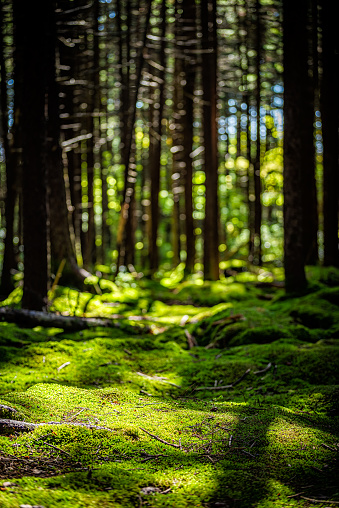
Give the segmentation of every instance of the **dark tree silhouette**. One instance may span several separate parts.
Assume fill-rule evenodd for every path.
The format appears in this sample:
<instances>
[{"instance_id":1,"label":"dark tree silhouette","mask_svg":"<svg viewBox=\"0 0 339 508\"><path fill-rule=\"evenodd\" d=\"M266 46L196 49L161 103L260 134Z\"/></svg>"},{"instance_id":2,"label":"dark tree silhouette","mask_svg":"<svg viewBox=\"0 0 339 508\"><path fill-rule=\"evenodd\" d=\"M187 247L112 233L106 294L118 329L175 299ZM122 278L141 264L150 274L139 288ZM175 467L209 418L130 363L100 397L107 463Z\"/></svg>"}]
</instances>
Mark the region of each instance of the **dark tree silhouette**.
<instances>
[{"instance_id":1,"label":"dark tree silhouette","mask_svg":"<svg viewBox=\"0 0 339 508\"><path fill-rule=\"evenodd\" d=\"M22 3L16 7L16 32L21 34L23 41L22 50L23 76L22 127L23 131L22 148L23 170L23 229L24 251L24 285L22 303L23 308L35 310L41 310L47 305L48 275L47 189L46 168L46 130L45 107L46 77L45 67L47 59L46 48L49 14L49 2L42 2L39 6L39 16L34 8L28 2ZM47 20L45 24L41 25L40 18ZM14 0L15 5L19 0Z\"/></svg>"},{"instance_id":2,"label":"dark tree silhouette","mask_svg":"<svg viewBox=\"0 0 339 508\"><path fill-rule=\"evenodd\" d=\"M202 2L200 7L201 13L202 41L202 75L203 97L204 101L203 110L203 122L205 154L206 198L204 232L204 275L207 280L215 280L219 279L219 257L218 246L219 242L218 227L219 222L218 211L218 166L217 123L217 91L216 87L217 81L217 43L216 20L216 0L210 2Z\"/></svg>"},{"instance_id":3,"label":"dark tree silhouette","mask_svg":"<svg viewBox=\"0 0 339 508\"><path fill-rule=\"evenodd\" d=\"M307 54L304 49L305 43L304 34L307 18L307 0L300 0L297 4L292 0L284 0L284 21L283 25L284 33L284 123L285 128L284 133L284 226L285 230L284 253L286 290L302 290L306 285L304 266L305 261L303 244L302 195L303 176L302 169L305 147L303 143L304 113L303 104L304 84L300 76L300 70L304 68Z\"/></svg>"},{"instance_id":4,"label":"dark tree silhouette","mask_svg":"<svg viewBox=\"0 0 339 508\"><path fill-rule=\"evenodd\" d=\"M338 137L339 110L338 89L339 82L338 77L338 43L336 21L330 4L325 0L321 0L322 55L322 67L321 94L320 98L323 141L323 206L324 228L324 264L328 266L339 266L338 237L338 202L339 198Z\"/></svg>"}]
</instances>

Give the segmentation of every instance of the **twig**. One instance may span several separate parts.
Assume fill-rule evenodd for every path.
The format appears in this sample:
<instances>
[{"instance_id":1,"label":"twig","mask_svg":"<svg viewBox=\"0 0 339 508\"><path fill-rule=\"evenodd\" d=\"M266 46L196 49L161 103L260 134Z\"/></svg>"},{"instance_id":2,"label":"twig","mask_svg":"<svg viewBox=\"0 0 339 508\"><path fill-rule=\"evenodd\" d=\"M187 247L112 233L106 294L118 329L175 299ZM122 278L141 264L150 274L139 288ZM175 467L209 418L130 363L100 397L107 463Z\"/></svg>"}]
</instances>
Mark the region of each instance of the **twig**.
<instances>
[{"instance_id":1,"label":"twig","mask_svg":"<svg viewBox=\"0 0 339 508\"><path fill-rule=\"evenodd\" d=\"M86 408L82 408L80 411L67 420L69 422L71 422L73 420L80 414L84 411L86 410Z\"/></svg>"},{"instance_id":2,"label":"twig","mask_svg":"<svg viewBox=\"0 0 339 508\"><path fill-rule=\"evenodd\" d=\"M65 367L69 365L70 365L71 362L69 361L67 362L66 362L57 368L58 372Z\"/></svg>"},{"instance_id":3,"label":"twig","mask_svg":"<svg viewBox=\"0 0 339 508\"><path fill-rule=\"evenodd\" d=\"M272 363L270 361L267 366L264 369L260 370L254 372L255 375L260 374L262 374L266 372L272 367Z\"/></svg>"},{"instance_id":4,"label":"twig","mask_svg":"<svg viewBox=\"0 0 339 508\"><path fill-rule=\"evenodd\" d=\"M310 501L314 503L318 503L329 504L327 503L335 504L339 504L339 501L324 500L314 499L302 496L299 496L303 499Z\"/></svg>"},{"instance_id":5,"label":"twig","mask_svg":"<svg viewBox=\"0 0 339 508\"><path fill-rule=\"evenodd\" d=\"M157 376L153 376L147 375L141 372L136 372L136 374L150 380L160 381L161 382L169 384L178 388L180 388L182 387L178 385L169 381L168 381L162 377Z\"/></svg>"},{"instance_id":6,"label":"twig","mask_svg":"<svg viewBox=\"0 0 339 508\"><path fill-rule=\"evenodd\" d=\"M18 411L14 408L4 405L0 404L0 411L5 411L17 413Z\"/></svg>"},{"instance_id":7,"label":"twig","mask_svg":"<svg viewBox=\"0 0 339 508\"><path fill-rule=\"evenodd\" d=\"M249 373L251 370L252 369L248 369L240 378L231 384L230 385L220 386L205 387L201 387L195 388L196 391L201 390L222 390L232 388L242 381Z\"/></svg>"},{"instance_id":8,"label":"twig","mask_svg":"<svg viewBox=\"0 0 339 508\"><path fill-rule=\"evenodd\" d=\"M321 443L321 447L322 445L323 447L328 449L332 451L337 451L337 450L329 446L324 443Z\"/></svg>"},{"instance_id":9,"label":"twig","mask_svg":"<svg viewBox=\"0 0 339 508\"><path fill-rule=\"evenodd\" d=\"M303 491L299 493L298 493L288 496L287 497L287 498L291 498L299 496L305 492Z\"/></svg>"},{"instance_id":10,"label":"twig","mask_svg":"<svg viewBox=\"0 0 339 508\"><path fill-rule=\"evenodd\" d=\"M163 404L163 402L156 402L152 403L147 403L143 405L139 406L135 406L136 408L140 408L151 405Z\"/></svg>"},{"instance_id":11,"label":"twig","mask_svg":"<svg viewBox=\"0 0 339 508\"><path fill-rule=\"evenodd\" d=\"M173 488L169 488L164 491L160 492L160 494L165 494L171 491L172 489Z\"/></svg>"},{"instance_id":12,"label":"twig","mask_svg":"<svg viewBox=\"0 0 339 508\"><path fill-rule=\"evenodd\" d=\"M71 457L71 454L58 447L54 445L52 445L48 443L46 443L46 442L39 439L39 441L40 441L47 446L52 448L65 454Z\"/></svg>"},{"instance_id":13,"label":"twig","mask_svg":"<svg viewBox=\"0 0 339 508\"><path fill-rule=\"evenodd\" d=\"M140 430L141 430L150 436L162 443L166 445L168 445L176 448L180 448L180 446L175 444L170 443L162 439L155 435L140 427L139 426Z\"/></svg>"},{"instance_id":14,"label":"twig","mask_svg":"<svg viewBox=\"0 0 339 508\"><path fill-rule=\"evenodd\" d=\"M167 457L167 455L163 454L159 454L157 455L150 455L142 459L141 462L145 462L147 461L156 459L160 457Z\"/></svg>"},{"instance_id":15,"label":"twig","mask_svg":"<svg viewBox=\"0 0 339 508\"><path fill-rule=\"evenodd\" d=\"M142 393L148 396L154 397L156 395L147 392L144 390L140 389L140 393Z\"/></svg>"},{"instance_id":16,"label":"twig","mask_svg":"<svg viewBox=\"0 0 339 508\"><path fill-rule=\"evenodd\" d=\"M226 430L230 432L231 432L231 429L227 427L222 426L218 424L217 424L219 428L224 429L222 430Z\"/></svg>"},{"instance_id":17,"label":"twig","mask_svg":"<svg viewBox=\"0 0 339 508\"><path fill-rule=\"evenodd\" d=\"M243 453L252 457L255 458L255 455L251 454L252 453L245 451L247 450L242 450L241 453Z\"/></svg>"},{"instance_id":18,"label":"twig","mask_svg":"<svg viewBox=\"0 0 339 508\"><path fill-rule=\"evenodd\" d=\"M3 452L1 449L0 452L1 453L12 458L12 459L17 460L24 462L28 462L27 460L17 457L7 452Z\"/></svg>"}]
</instances>

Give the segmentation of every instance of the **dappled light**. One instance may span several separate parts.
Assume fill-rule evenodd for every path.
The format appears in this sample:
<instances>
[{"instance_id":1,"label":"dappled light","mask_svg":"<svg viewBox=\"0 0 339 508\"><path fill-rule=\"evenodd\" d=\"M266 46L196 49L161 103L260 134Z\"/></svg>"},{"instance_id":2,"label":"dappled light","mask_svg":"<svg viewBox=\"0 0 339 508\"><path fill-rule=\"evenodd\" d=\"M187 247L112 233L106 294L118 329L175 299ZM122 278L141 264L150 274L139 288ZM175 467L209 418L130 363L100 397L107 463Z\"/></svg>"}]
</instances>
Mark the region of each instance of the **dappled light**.
<instances>
[{"instance_id":1,"label":"dappled light","mask_svg":"<svg viewBox=\"0 0 339 508\"><path fill-rule=\"evenodd\" d=\"M38 3L0 0L0 508L305 508L338 506L339 396L338 89L337 62L338 58L337 21L330 1L311 0L52 0Z\"/></svg>"}]
</instances>

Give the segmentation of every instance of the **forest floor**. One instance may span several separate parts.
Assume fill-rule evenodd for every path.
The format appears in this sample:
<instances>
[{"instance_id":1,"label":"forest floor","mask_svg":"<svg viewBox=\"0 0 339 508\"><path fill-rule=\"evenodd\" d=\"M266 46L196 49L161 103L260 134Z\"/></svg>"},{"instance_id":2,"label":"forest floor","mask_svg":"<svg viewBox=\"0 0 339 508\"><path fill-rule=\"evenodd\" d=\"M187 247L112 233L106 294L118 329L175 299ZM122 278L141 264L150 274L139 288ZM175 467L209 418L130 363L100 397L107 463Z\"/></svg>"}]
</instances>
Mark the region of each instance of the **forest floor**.
<instances>
[{"instance_id":1,"label":"forest floor","mask_svg":"<svg viewBox=\"0 0 339 508\"><path fill-rule=\"evenodd\" d=\"M228 508L257 507L333 507L339 504L339 271L311 269L307 294L286 296L279 283L272 283L271 273L239 273L215 283L203 283L200 279L178 283L175 273L160 282L124 275L117 285L103 279L98 281L102 294L79 293L59 286L52 296L51 310L63 314L112 318L114 326L65 333L63 329L38 327L29 329L4 322L0 324L0 507L5 508L36 506L48 508L63 507L213 507ZM10 427L9 419L37 424L22 433ZM19 306L21 291L19 287L3 305Z\"/></svg>"}]
</instances>

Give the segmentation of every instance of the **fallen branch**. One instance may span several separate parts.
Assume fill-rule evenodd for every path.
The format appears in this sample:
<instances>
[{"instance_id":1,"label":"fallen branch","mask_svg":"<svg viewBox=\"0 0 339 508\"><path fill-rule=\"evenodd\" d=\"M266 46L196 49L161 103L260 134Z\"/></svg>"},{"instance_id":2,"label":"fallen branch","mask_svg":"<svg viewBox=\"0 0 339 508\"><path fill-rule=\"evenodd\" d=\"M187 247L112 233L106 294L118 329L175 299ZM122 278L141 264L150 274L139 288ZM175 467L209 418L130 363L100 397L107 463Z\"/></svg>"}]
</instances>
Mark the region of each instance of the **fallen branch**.
<instances>
[{"instance_id":1,"label":"fallen branch","mask_svg":"<svg viewBox=\"0 0 339 508\"><path fill-rule=\"evenodd\" d=\"M325 448L335 452L335 451L339 451L329 446L324 443L321 443L321 447L322 446Z\"/></svg>"},{"instance_id":2,"label":"fallen branch","mask_svg":"<svg viewBox=\"0 0 339 508\"><path fill-rule=\"evenodd\" d=\"M272 367L272 363L270 362L264 369L260 370L254 372L255 375L260 374L262 374L266 372Z\"/></svg>"},{"instance_id":3,"label":"fallen branch","mask_svg":"<svg viewBox=\"0 0 339 508\"><path fill-rule=\"evenodd\" d=\"M101 430L113 431L112 429L105 427L88 424L65 422L52 422L36 423L38 424L26 422L7 419L0 419L0 435L4 433L3 431L14 432L12 431L21 432L28 432L40 427L48 425L63 425L83 427L90 429Z\"/></svg>"},{"instance_id":4,"label":"fallen branch","mask_svg":"<svg viewBox=\"0 0 339 508\"><path fill-rule=\"evenodd\" d=\"M11 458L11 459L20 461L24 462L28 462L27 460L19 457L17 457L7 452L2 452L4 451L0 450L0 453Z\"/></svg>"},{"instance_id":5,"label":"fallen branch","mask_svg":"<svg viewBox=\"0 0 339 508\"><path fill-rule=\"evenodd\" d=\"M229 385L220 386L206 387L201 387L195 388L196 391L201 390L221 390L228 389L232 388L242 381L249 373L251 370L252 369L248 369L240 378L231 384Z\"/></svg>"},{"instance_id":6,"label":"fallen branch","mask_svg":"<svg viewBox=\"0 0 339 508\"><path fill-rule=\"evenodd\" d=\"M155 435L140 427L139 426L140 430L141 430L150 436L162 443L166 445L167 445L171 446L175 448L179 448L180 450L180 446L175 444L170 443L162 439Z\"/></svg>"},{"instance_id":7,"label":"fallen branch","mask_svg":"<svg viewBox=\"0 0 339 508\"><path fill-rule=\"evenodd\" d=\"M71 457L71 454L60 448L54 445L49 444L42 440L40 440L43 444L54 449L67 455Z\"/></svg>"},{"instance_id":8,"label":"fallen branch","mask_svg":"<svg viewBox=\"0 0 339 508\"><path fill-rule=\"evenodd\" d=\"M289 496L287 496L287 498L291 498L299 496L305 492L303 491Z\"/></svg>"},{"instance_id":9,"label":"fallen branch","mask_svg":"<svg viewBox=\"0 0 339 508\"><path fill-rule=\"evenodd\" d=\"M309 501L315 503L332 504L339 504L339 501L323 500L315 499L302 496L300 496L301 498Z\"/></svg>"},{"instance_id":10,"label":"fallen branch","mask_svg":"<svg viewBox=\"0 0 339 508\"><path fill-rule=\"evenodd\" d=\"M91 318L83 318L76 316L65 316L39 311L33 311L25 309L13 309L8 307L0 308L0 321L3 321L20 325L25 327L32 328L39 326L48 328L49 327L60 328L66 331L78 331L95 327L112 327L117 326L115 322L109 319Z\"/></svg>"},{"instance_id":11,"label":"fallen branch","mask_svg":"<svg viewBox=\"0 0 339 508\"><path fill-rule=\"evenodd\" d=\"M136 372L136 374L150 380L160 381L161 382L169 384L178 388L182 388L180 386L176 384L166 380L165 378L157 376L153 376L147 375L141 372Z\"/></svg>"},{"instance_id":12,"label":"fallen branch","mask_svg":"<svg viewBox=\"0 0 339 508\"><path fill-rule=\"evenodd\" d=\"M71 362L69 361L67 362L66 362L57 368L57 370L58 372L64 368L65 367L69 365L70 365Z\"/></svg>"},{"instance_id":13,"label":"fallen branch","mask_svg":"<svg viewBox=\"0 0 339 508\"><path fill-rule=\"evenodd\" d=\"M19 412L17 410L11 407L4 405L0 404L0 412L12 412L14 413Z\"/></svg>"}]
</instances>

